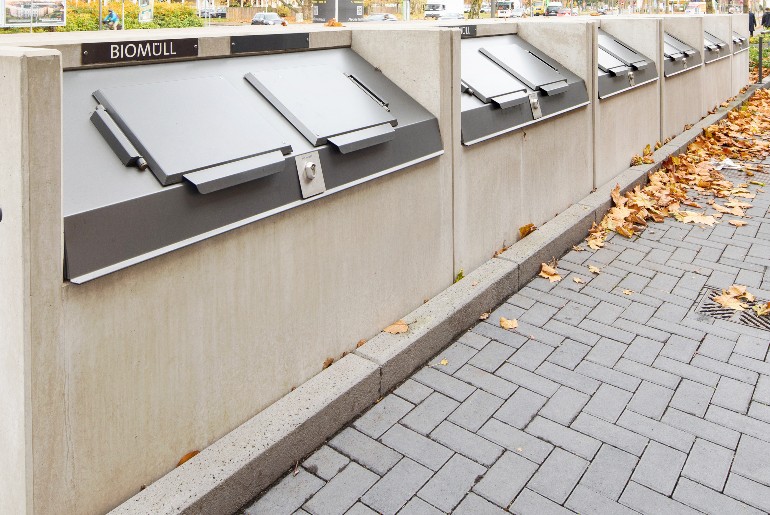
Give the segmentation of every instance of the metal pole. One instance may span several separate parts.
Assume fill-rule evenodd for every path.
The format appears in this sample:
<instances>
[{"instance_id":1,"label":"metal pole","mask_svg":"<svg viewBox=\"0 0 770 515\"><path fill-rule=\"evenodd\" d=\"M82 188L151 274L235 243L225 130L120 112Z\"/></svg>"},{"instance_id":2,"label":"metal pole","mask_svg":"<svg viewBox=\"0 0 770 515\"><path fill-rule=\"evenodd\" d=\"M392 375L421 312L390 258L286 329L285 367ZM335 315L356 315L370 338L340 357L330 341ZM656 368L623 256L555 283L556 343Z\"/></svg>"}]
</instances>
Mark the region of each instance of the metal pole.
<instances>
[{"instance_id":1,"label":"metal pole","mask_svg":"<svg viewBox=\"0 0 770 515\"><path fill-rule=\"evenodd\" d=\"M762 41L764 38L762 37L763 33L761 31L759 34L759 84L762 84Z\"/></svg>"},{"instance_id":2,"label":"metal pole","mask_svg":"<svg viewBox=\"0 0 770 515\"><path fill-rule=\"evenodd\" d=\"M102 6L103 0L99 0L98 19L99 17L98 24L98 30L102 31Z\"/></svg>"}]
</instances>

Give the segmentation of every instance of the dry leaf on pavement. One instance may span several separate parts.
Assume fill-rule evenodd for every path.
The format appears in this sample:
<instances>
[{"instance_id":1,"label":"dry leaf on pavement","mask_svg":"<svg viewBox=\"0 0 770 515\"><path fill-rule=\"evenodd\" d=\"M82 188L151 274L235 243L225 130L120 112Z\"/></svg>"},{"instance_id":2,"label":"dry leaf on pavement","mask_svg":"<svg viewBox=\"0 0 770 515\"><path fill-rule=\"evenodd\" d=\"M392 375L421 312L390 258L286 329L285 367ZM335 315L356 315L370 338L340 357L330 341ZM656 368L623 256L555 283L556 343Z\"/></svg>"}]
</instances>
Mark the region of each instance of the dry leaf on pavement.
<instances>
[{"instance_id":1,"label":"dry leaf on pavement","mask_svg":"<svg viewBox=\"0 0 770 515\"><path fill-rule=\"evenodd\" d=\"M447 359L445 358L438 363L438 364L443 366L447 366L449 363Z\"/></svg>"},{"instance_id":2,"label":"dry leaf on pavement","mask_svg":"<svg viewBox=\"0 0 770 515\"><path fill-rule=\"evenodd\" d=\"M531 233L536 230L536 226L534 224L530 223L519 228L520 239L525 237Z\"/></svg>"},{"instance_id":3,"label":"dry leaf on pavement","mask_svg":"<svg viewBox=\"0 0 770 515\"><path fill-rule=\"evenodd\" d=\"M601 271L601 269L600 268L593 265L588 265L588 268L591 273L595 274L599 274Z\"/></svg>"},{"instance_id":4,"label":"dry leaf on pavement","mask_svg":"<svg viewBox=\"0 0 770 515\"><path fill-rule=\"evenodd\" d=\"M500 316L500 326L505 329L508 330L512 330L517 328L518 327L518 323L516 319L509 320L504 317Z\"/></svg>"},{"instance_id":5,"label":"dry leaf on pavement","mask_svg":"<svg viewBox=\"0 0 770 515\"><path fill-rule=\"evenodd\" d=\"M633 290L628 289L624 289L623 292L624 295L631 295L635 293Z\"/></svg>"},{"instance_id":6,"label":"dry leaf on pavement","mask_svg":"<svg viewBox=\"0 0 770 515\"><path fill-rule=\"evenodd\" d=\"M584 284L585 282L581 277L577 276L573 276L573 281L578 284Z\"/></svg>"},{"instance_id":7,"label":"dry leaf on pavement","mask_svg":"<svg viewBox=\"0 0 770 515\"><path fill-rule=\"evenodd\" d=\"M479 316L479 320L486 320L489 318L490 314L489 312L484 312Z\"/></svg>"},{"instance_id":8,"label":"dry leaf on pavement","mask_svg":"<svg viewBox=\"0 0 770 515\"><path fill-rule=\"evenodd\" d=\"M538 275L541 277L549 279L549 282L559 282L562 278L556 269L556 261L554 260L551 264L541 263L541 271Z\"/></svg>"},{"instance_id":9,"label":"dry leaf on pavement","mask_svg":"<svg viewBox=\"0 0 770 515\"><path fill-rule=\"evenodd\" d=\"M741 227L747 225L747 222L739 220L731 220L727 223L736 227Z\"/></svg>"},{"instance_id":10,"label":"dry leaf on pavement","mask_svg":"<svg viewBox=\"0 0 770 515\"><path fill-rule=\"evenodd\" d=\"M392 334L397 334L406 333L408 330L408 325L402 320L400 320L385 328L383 331Z\"/></svg>"},{"instance_id":11,"label":"dry leaf on pavement","mask_svg":"<svg viewBox=\"0 0 770 515\"><path fill-rule=\"evenodd\" d=\"M766 316L770 315L770 302L767 303L763 305L755 305L752 309L756 312L758 316Z\"/></svg>"}]
</instances>

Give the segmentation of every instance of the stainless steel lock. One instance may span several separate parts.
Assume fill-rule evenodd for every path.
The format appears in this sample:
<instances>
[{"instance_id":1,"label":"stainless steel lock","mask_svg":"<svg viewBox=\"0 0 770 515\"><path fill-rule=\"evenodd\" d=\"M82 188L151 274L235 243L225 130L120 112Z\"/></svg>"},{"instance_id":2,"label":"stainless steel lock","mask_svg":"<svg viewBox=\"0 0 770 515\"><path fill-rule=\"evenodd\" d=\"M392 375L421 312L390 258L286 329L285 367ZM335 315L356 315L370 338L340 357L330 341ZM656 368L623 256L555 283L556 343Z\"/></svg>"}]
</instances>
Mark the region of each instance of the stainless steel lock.
<instances>
[{"instance_id":1,"label":"stainless steel lock","mask_svg":"<svg viewBox=\"0 0 770 515\"><path fill-rule=\"evenodd\" d=\"M316 164L313 162L307 162L306 164L305 162L304 170L305 178L311 181L316 178Z\"/></svg>"}]
</instances>

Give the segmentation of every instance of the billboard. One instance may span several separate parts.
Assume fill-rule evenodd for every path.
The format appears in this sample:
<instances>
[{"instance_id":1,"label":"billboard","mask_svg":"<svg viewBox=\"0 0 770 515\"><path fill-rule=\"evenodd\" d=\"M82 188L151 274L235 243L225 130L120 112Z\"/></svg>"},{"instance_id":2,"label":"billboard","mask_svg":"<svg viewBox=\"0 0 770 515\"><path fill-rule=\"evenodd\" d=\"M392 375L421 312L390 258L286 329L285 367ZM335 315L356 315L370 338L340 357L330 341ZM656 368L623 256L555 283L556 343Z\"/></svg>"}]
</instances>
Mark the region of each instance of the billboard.
<instances>
[{"instance_id":1,"label":"billboard","mask_svg":"<svg viewBox=\"0 0 770 515\"><path fill-rule=\"evenodd\" d=\"M316 23L324 23L331 19L336 17L338 22L348 22L363 21L364 9L363 0L313 0L313 21Z\"/></svg>"},{"instance_id":2,"label":"billboard","mask_svg":"<svg viewBox=\"0 0 770 515\"><path fill-rule=\"evenodd\" d=\"M64 26L66 21L66 0L0 0L0 27L18 27L22 28L29 27Z\"/></svg>"},{"instance_id":3,"label":"billboard","mask_svg":"<svg viewBox=\"0 0 770 515\"><path fill-rule=\"evenodd\" d=\"M154 0L139 0L139 10L138 21L141 23L148 23L153 21Z\"/></svg>"}]
</instances>

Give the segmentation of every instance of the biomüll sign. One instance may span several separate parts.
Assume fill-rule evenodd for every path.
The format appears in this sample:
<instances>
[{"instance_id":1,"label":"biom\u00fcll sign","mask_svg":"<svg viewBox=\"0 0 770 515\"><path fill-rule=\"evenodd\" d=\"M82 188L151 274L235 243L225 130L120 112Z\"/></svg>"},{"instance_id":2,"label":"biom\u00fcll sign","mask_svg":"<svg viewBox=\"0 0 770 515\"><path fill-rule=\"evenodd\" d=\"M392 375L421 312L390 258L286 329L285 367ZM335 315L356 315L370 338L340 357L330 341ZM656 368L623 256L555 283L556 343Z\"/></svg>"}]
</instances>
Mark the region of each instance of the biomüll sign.
<instances>
[{"instance_id":1,"label":"biom\u00fcll sign","mask_svg":"<svg viewBox=\"0 0 770 515\"><path fill-rule=\"evenodd\" d=\"M86 43L82 44L81 64L105 64L125 62L166 60L187 57L198 57L198 38L193 38L180 39L135 41L106 42L102 43Z\"/></svg>"}]
</instances>

